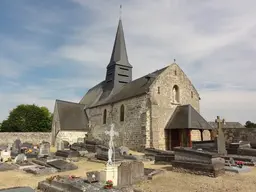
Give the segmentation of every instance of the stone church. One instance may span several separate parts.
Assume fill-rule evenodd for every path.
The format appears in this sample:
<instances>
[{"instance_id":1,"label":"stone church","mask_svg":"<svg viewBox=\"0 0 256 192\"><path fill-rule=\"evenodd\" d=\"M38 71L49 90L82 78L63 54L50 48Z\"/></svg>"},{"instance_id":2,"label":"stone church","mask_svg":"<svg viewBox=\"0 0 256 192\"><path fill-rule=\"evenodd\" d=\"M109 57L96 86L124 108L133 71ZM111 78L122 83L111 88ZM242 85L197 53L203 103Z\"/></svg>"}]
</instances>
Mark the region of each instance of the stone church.
<instances>
[{"instance_id":1,"label":"stone church","mask_svg":"<svg viewBox=\"0 0 256 192\"><path fill-rule=\"evenodd\" d=\"M134 150L141 151L145 148L153 147L159 149L164 149L169 150L176 146L191 146L192 141L201 140L210 140L212 128L204 118L200 114L200 95L186 75L178 65L174 63L137 79L132 80L132 72L133 68L128 59L122 23L120 18L118 25L113 48L110 60L106 68L106 74L103 81L88 90L79 103L75 103L67 101L56 100L55 104L52 128L52 144L55 145L58 140L65 140L71 143L77 142L77 138L84 138L86 134L88 139L92 139L108 142L108 138L105 134L105 131L110 129L110 125L114 123L115 129L120 135L114 138L116 146L126 146Z\"/></svg>"}]
</instances>

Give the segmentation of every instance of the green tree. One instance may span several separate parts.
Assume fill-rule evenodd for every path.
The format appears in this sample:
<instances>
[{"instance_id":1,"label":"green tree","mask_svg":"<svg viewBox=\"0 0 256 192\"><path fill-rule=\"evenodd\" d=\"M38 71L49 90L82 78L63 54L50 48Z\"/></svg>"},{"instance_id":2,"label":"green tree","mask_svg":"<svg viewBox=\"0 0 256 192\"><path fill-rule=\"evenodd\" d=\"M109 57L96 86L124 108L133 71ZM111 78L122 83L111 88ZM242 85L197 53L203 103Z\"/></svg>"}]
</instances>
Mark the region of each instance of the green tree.
<instances>
[{"instance_id":1,"label":"green tree","mask_svg":"<svg viewBox=\"0 0 256 192\"><path fill-rule=\"evenodd\" d=\"M0 129L1 132L47 132L51 130L52 115L49 110L45 107L39 107L33 104L34 105L27 105L21 104L11 111L7 119L2 122Z\"/></svg>"},{"instance_id":2,"label":"green tree","mask_svg":"<svg viewBox=\"0 0 256 192\"><path fill-rule=\"evenodd\" d=\"M250 121L246 121L245 126L245 127L250 128L256 128L256 124Z\"/></svg>"}]
</instances>

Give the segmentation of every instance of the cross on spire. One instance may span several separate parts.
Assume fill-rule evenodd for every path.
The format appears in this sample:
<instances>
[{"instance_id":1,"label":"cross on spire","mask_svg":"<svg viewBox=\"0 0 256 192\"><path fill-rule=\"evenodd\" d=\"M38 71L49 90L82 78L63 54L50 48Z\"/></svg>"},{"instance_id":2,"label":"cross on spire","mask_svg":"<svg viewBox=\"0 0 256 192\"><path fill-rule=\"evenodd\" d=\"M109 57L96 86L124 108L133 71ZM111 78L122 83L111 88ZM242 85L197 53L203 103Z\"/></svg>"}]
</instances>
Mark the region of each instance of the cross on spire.
<instances>
[{"instance_id":1,"label":"cross on spire","mask_svg":"<svg viewBox=\"0 0 256 192\"><path fill-rule=\"evenodd\" d=\"M122 17L122 5L120 5L119 16L120 20Z\"/></svg>"}]
</instances>

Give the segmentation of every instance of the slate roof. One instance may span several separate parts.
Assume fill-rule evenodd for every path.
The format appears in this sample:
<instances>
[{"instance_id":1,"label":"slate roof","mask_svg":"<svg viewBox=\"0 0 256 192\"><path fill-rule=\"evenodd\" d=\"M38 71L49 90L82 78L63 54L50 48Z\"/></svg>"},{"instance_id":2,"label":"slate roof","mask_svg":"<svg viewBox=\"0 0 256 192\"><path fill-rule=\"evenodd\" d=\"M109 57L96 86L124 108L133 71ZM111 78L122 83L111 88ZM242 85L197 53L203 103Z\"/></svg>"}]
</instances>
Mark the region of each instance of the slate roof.
<instances>
[{"instance_id":1,"label":"slate roof","mask_svg":"<svg viewBox=\"0 0 256 192\"><path fill-rule=\"evenodd\" d=\"M87 131L88 127L88 119L85 113L84 109L85 105L71 102L59 100L56 100L56 104L58 112L60 125L60 129L66 131L70 130L71 131Z\"/></svg>"},{"instance_id":2,"label":"slate roof","mask_svg":"<svg viewBox=\"0 0 256 192\"><path fill-rule=\"evenodd\" d=\"M223 127L224 128L247 128L241 124L242 123L236 122L226 122ZM208 122L212 127L217 128L217 124L214 122Z\"/></svg>"},{"instance_id":3,"label":"slate roof","mask_svg":"<svg viewBox=\"0 0 256 192\"><path fill-rule=\"evenodd\" d=\"M81 99L80 103L84 104L90 108L96 107L97 106L109 104L117 102L128 99L145 94L148 92L150 86L154 81L167 67L165 67L161 69L149 74L135 80L131 81L131 82L126 84L121 88L112 93L106 98L105 98L101 96L103 93L104 95L102 88L104 84L103 83L105 82L102 82L93 88L89 90L82 100ZM101 100L97 100L96 98L97 97L103 98ZM100 96L98 93L102 92ZM83 102L83 100L85 101L87 102ZM90 103L90 105L87 104ZM95 102L96 99L97 101Z\"/></svg>"},{"instance_id":4,"label":"slate roof","mask_svg":"<svg viewBox=\"0 0 256 192\"><path fill-rule=\"evenodd\" d=\"M126 48L124 34L122 23L121 19L119 19L118 27L117 30L114 44L110 61L107 67L109 67L116 64L118 65L126 66L132 68L132 65L129 63Z\"/></svg>"},{"instance_id":5,"label":"slate roof","mask_svg":"<svg viewBox=\"0 0 256 192\"><path fill-rule=\"evenodd\" d=\"M191 105L184 105L180 106L177 106L172 116L167 124L166 129L205 129L209 130L214 128L204 119Z\"/></svg>"}]
</instances>

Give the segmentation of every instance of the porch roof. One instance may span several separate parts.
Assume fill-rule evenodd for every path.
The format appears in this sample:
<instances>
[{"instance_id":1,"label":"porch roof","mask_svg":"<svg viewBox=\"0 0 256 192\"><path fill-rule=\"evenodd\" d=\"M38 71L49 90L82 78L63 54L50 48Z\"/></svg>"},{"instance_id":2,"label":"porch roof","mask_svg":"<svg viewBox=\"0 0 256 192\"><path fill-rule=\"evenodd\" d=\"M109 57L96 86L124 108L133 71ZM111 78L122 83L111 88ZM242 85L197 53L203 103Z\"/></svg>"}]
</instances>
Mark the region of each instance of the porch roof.
<instances>
[{"instance_id":1,"label":"porch roof","mask_svg":"<svg viewBox=\"0 0 256 192\"><path fill-rule=\"evenodd\" d=\"M167 124L166 129L202 129L209 130L214 129L196 110L190 105L183 105L181 106L177 106L175 110L168 123Z\"/></svg>"}]
</instances>

